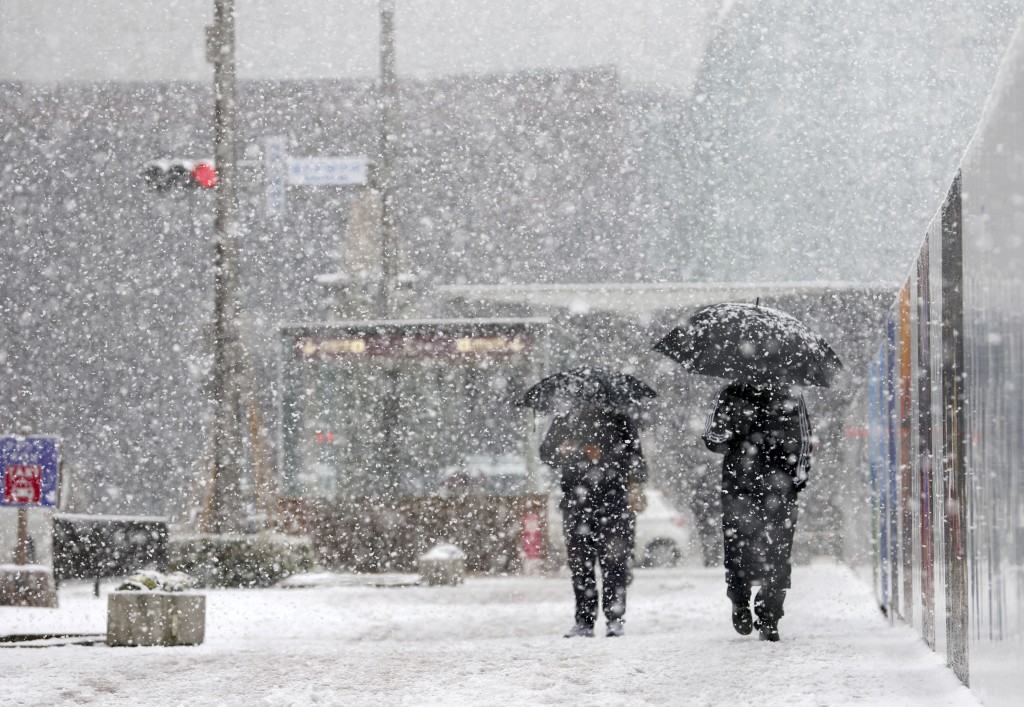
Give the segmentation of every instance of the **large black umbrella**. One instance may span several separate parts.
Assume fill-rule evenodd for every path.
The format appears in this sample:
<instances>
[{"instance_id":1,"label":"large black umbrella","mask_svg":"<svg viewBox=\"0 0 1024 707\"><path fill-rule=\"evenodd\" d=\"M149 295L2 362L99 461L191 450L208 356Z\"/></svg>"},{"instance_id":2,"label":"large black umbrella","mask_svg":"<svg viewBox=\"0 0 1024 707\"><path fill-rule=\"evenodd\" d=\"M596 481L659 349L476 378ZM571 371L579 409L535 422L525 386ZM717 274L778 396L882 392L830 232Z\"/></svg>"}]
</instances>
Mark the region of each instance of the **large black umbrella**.
<instances>
[{"instance_id":1,"label":"large black umbrella","mask_svg":"<svg viewBox=\"0 0 1024 707\"><path fill-rule=\"evenodd\" d=\"M591 405L623 410L632 410L641 404L645 398L657 397L656 391L639 379L629 374L592 367L578 367L554 374L543 379L528 389L517 402L540 412L550 412L562 409L577 409Z\"/></svg>"},{"instance_id":2,"label":"large black umbrella","mask_svg":"<svg viewBox=\"0 0 1024 707\"><path fill-rule=\"evenodd\" d=\"M729 379L772 380L792 384L828 387L835 373L842 369L841 361L826 341L793 316L779 310L754 304L720 303L703 308L693 315L686 326L677 327L654 345L654 349L680 363L690 372Z\"/></svg>"}]
</instances>

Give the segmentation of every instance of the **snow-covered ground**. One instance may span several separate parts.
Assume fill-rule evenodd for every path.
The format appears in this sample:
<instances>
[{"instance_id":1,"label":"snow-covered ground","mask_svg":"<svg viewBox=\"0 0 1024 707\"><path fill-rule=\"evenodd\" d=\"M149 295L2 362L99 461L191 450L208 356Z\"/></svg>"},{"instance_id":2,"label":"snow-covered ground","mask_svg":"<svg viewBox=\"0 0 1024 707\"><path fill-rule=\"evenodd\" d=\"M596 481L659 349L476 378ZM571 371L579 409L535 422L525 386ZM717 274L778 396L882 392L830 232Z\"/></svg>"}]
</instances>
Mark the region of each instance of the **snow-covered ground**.
<instances>
[{"instance_id":1,"label":"snow-covered ground","mask_svg":"<svg viewBox=\"0 0 1024 707\"><path fill-rule=\"evenodd\" d=\"M638 571L630 595L626 637L617 639L600 638L567 640L560 636L572 623L571 593L567 577L472 577L459 587L353 586L354 582L312 582L310 588L208 591L206 643L195 648L110 648L103 644L0 648L3 705L357 705L428 704L747 705L977 705L976 699L908 627L890 627L876 608L870 590L842 565L820 564L796 567L780 644L769 644L733 633L721 570L698 568ZM94 599L91 584L62 587L59 610L0 607L0 635L52 632L104 633L106 598Z\"/></svg>"}]
</instances>

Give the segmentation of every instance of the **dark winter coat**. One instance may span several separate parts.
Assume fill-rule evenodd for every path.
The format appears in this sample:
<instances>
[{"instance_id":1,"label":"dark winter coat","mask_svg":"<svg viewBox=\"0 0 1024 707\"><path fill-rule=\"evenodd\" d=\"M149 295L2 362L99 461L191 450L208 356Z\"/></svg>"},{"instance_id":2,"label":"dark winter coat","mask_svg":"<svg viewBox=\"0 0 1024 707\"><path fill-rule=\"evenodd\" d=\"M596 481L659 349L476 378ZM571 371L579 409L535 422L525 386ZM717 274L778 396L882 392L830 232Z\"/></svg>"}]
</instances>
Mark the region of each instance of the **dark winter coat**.
<instances>
[{"instance_id":1,"label":"dark winter coat","mask_svg":"<svg viewBox=\"0 0 1024 707\"><path fill-rule=\"evenodd\" d=\"M604 508L619 510L627 507L627 489L630 484L646 482L647 476L646 466L643 458L638 428L633 420L623 414L591 407L583 411L555 417L540 447L540 459L559 472L561 488L563 493L562 509L577 507Z\"/></svg>"},{"instance_id":2,"label":"dark winter coat","mask_svg":"<svg viewBox=\"0 0 1024 707\"><path fill-rule=\"evenodd\" d=\"M703 438L710 451L724 454L723 482L733 488L753 491L766 489L766 484L784 492L791 486L797 492L806 484L810 468L811 428L803 398L784 388L761 386L737 382L724 387L719 391L708 419ZM776 472L783 472L787 478L776 478Z\"/></svg>"},{"instance_id":3,"label":"dark winter coat","mask_svg":"<svg viewBox=\"0 0 1024 707\"><path fill-rule=\"evenodd\" d=\"M581 412L555 417L540 447L540 459L560 472L562 523L575 600L575 624L592 628L597 615L599 599L608 622L622 619L625 613L628 578L628 562L634 543L635 516L628 507L628 486L645 482L647 477L637 425L628 416L596 408L589 408ZM601 570L601 587L599 593L596 570L599 565Z\"/></svg>"},{"instance_id":4,"label":"dark winter coat","mask_svg":"<svg viewBox=\"0 0 1024 707\"><path fill-rule=\"evenodd\" d=\"M724 387L719 391L708 419L703 438L710 451L725 454L722 472L722 501L726 567L731 584L762 580L782 588L789 587L789 560L797 515L797 493L806 485L810 468L811 428L803 398L785 388L737 382Z\"/></svg>"}]
</instances>

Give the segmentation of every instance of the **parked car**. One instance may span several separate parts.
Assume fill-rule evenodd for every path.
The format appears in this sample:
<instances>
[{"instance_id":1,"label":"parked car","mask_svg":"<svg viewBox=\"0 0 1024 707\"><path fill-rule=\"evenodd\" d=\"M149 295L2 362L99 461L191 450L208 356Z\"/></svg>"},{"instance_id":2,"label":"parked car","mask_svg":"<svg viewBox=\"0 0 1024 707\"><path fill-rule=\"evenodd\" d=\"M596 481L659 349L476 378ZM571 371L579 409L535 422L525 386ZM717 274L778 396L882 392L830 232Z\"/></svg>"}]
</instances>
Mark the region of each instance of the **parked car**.
<instances>
[{"instance_id":1,"label":"parked car","mask_svg":"<svg viewBox=\"0 0 1024 707\"><path fill-rule=\"evenodd\" d=\"M646 492L647 508L637 515L634 564L643 567L669 567L677 565L689 552L691 541L691 525L687 517L675 508L662 491L648 488ZM561 524L560 492L552 492L548 500L548 537L552 556L565 563L565 547Z\"/></svg>"}]
</instances>

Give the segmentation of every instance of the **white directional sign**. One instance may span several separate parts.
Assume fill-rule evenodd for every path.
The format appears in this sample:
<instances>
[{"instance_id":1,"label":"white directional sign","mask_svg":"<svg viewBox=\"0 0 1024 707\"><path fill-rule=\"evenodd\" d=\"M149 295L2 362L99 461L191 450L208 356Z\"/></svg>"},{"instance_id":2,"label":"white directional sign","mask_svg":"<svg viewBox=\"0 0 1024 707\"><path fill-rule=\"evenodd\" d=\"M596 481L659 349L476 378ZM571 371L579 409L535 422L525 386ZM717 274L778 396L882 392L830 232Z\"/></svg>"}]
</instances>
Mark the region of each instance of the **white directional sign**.
<instances>
[{"instance_id":1,"label":"white directional sign","mask_svg":"<svg viewBox=\"0 0 1024 707\"><path fill-rule=\"evenodd\" d=\"M293 185L328 185L332 186L363 185L367 183L368 161L366 157L346 157L326 156L324 157L291 157L287 158L288 172L288 184Z\"/></svg>"}]
</instances>

